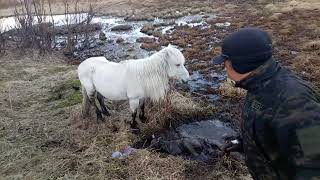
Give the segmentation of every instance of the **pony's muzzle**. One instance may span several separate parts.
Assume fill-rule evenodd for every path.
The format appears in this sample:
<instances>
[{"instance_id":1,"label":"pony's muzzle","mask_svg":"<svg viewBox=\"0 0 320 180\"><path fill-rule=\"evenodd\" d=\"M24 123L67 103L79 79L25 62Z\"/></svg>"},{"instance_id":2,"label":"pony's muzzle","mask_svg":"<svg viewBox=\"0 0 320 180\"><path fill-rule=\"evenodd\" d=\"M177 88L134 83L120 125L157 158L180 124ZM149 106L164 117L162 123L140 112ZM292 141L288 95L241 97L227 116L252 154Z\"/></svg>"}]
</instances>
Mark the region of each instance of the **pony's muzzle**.
<instances>
[{"instance_id":1,"label":"pony's muzzle","mask_svg":"<svg viewBox=\"0 0 320 180\"><path fill-rule=\"evenodd\" d=\"M185 83L186 83L190 80L190 76L188 71L187 71L185 68L186 74L185 78L182 78L182 82Z\"/></svg>"},{"instance_id":2,"label":"pony's muzzle","mask_svg":"<svg viewBox=\"0 0 320 180\"><path fill-rule=\"evenodd\" d=\"M180 81L184 84L187 84L189 80L189 78L187 79L183 79Z\"/></svg>"}]
</instances>

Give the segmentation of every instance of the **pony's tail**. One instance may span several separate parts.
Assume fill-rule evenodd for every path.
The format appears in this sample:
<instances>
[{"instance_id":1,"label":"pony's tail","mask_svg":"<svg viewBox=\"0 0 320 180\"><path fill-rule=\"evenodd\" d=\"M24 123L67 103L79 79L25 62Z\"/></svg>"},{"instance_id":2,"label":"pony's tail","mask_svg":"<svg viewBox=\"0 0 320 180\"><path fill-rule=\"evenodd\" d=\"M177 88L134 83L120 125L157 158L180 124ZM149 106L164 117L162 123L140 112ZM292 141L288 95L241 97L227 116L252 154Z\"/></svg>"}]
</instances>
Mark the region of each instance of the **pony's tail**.
<instances>
[{"instance_id":1,"label":"pony's tail","mask_svg":"<svg viewBox=\"0 0 320 180\"><path fill-rule=\"evenodd\" d=\"M82 88L82 93L83 97L82 106L82 113L83 117L87 117L89 116L90 108L90 101L85 88L84 87L83 85Z\"/></svg>"}]
</instances>

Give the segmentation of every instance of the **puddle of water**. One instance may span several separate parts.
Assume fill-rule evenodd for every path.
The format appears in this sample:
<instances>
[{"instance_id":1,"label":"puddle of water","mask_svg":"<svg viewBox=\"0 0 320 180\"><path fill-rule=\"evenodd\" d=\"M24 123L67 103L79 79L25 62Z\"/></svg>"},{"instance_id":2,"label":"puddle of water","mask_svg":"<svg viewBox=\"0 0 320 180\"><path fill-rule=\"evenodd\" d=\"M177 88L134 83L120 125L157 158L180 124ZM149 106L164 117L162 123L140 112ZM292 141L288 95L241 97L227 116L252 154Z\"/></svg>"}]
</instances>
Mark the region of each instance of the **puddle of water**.
<instances>
[{"instance_id":1,"label":"puddle of water","mask_svg":"<svg viewBox=\"0 0 320 180\"><path fill-rule=\"evenodd\" d=\"M108 37L115 40L120 37L122 37L125 41L130 42L135 42L137 38L144 37L151 37L141 32L140 32L143 26L146 22L143 21L127 22L123 18L117 17L113 17L103 16L101 17L94 17L92 21L92 23L99 23L103 26L103 31L106 35ZM49 16L43 16L44 23L53 22L54 22L55 26L61 26L66 25L67 20L70 24L74 24L78 22L82 22L85 18L87 16L86 12L81 14L68 14L67 16L63 15L54 15L53 17ZM16 22L15 17L8 17L4 18L1 18L0 21L1 26L0 28L1 32L10 30L16 28L17 28L18 24ZM119 31L111 31L111 28L118 25L122 25L120 24L127 24L133 27L132 30L123 32ZM38 24L37 19L38 18L34 18L34 24Z\"/></svg>"},{"instance_id":2,"label":"puddle of water","mask_svg":"<svg viewBox=\"0 0 320 180\"><path fill-rule=\"evenodd\" d=\"M173 155L178 155L184 157L188 159L196 160L205 161L209 160L211 156L218 153L225 143L225 137L232 137L236 136L236 132L225 124L220 121L216 120L208 120L206 121L201 121L182 125L176 129L168 130L164 131L164 132L154 136L150 141L149 139L149 144L143 143L146 146L142 147L141 146L142 143L138 143L133 146L139 148L149 148Z\"/></svg>"},{"instance_id":3,"label":"puddle of water","mask_svg":"<svg viewBox=\"0 0 320 180\"><path fill-rule=\"evenodd\" d=\"M79 14L76 14L60 15L46 16L41 16L41 19L43 23L54 22L55 26L61 26L66 24L66 23L68 19L69 24L73 24L84 21L87 16L87 13L83 13ZM13 17L0 18L0 22L1 26L0 27L0 31L5 32L3 31L8 31L18 27L15 17L11 16ZM38 19L35 17L33 17L33 24L38 24Z\"/></svg>"},{"instance_id":4,"label":"puddle of water","mask_svg":"<svg viewBox=\"0 0 320 180\"><path fill-rule=\"evenodd\" d=\"M213 103L219 100L220 98L218 95L214 94L210 94L207 89L216 89L220 86L221 82L225 81L227 77L225 73L219 74L215 72L211 72L209 76L209 79L205 78L203 74L202 74L198 71L193 71L195 72L191 72L190 79L188 82L187 86L182 84L178 84L178 89L187 90L191 92L191 93L201 97L206 100Z\"/></svg>"},{"instance_id":5,"label":"puddle of water","mask_svg":"<svg viewBox=\"0 0 320 180\"><path fill-rule=\"evenodd\" d=\"M163 20L163 19L156 17L153 22L153 24L158 24L166 22Z\"/></svg>"},{"instance_id":6,"label":"puddle of water","mask_svg":"<svg viewBox=\"0 0 320 180\"><path fill-rule=\"evenodd\" d=\"M206 18L215 18L218 16L210 14L205 14L207 15L197 15L185 16L174 20L175 24L174 25L162 26L161 26L155 29L158 31L161 31L163 35L164 34L171 34L174 30L175 25L180 26L199 27L202 29L210 28L210 25L206 23ZM154 24L160 24L165 22L172 21L172 19L168 20L165 20L157 18L158 19L154 21Z\"/></svg>"},{"instance_id":7,"label":"puddle of water","mask_svg":"<svg viewBox=\"0 0 320 180\"><path fill-rule=\"evenodd\" d=\"M4 32L9 30L15 27L15 21L14 17L8 17L6 18L1 18L0 21L0 32Z\"/></svg>"},{"instance_id":8,"label":"puddle of water","mask_svg":"<svg viewBox=\"0 0 320 180\"><path fill-rule=\"evenodd\" d=\"M121 37L122 38L127 42L130 43L135 43L138 38L143 37L148 37L153 38L155 37L151 36L145 34L140 31L144 27L142 26L148 22L144 21L131 21L129 22L124 19L126 18L114 17L103 16L101 17L96 17L93 19L93 23L99 23L103 26L102 31L106 34L106 38L116 40ZM124 24L128 25L132 27L132 30L124 31L111 31L112 28L119 25L123 25Z\"/></svg>"},{"instance_id":9,"label":"puddle of water","mask_svg":"<svg viewBox=\"0 0 320 180\"><path fill-rule=\"evenodd\" d=\"M189 25L192 27L194 27L191 25L201 23L203 20L203 15L194 15L192 16L185 16L180 18L176 20L176 24L180 26Z\"/></svg>"},{"instance_id":10,"label":"puddle of water","mask_svg":"<svg viewBox=\"0 0 320 180\"><path fill-rule=\"evenodd\" d=\"M117 17L102 16L98 17L94 17L92 20L92 23L100 23L106 25L113 26L121 24L124 20L124 18L118 17Z\"/></svg>"},{"instance_id":11,"label":"puddle of water","mask_svg":"<svg viewBox=\"0 0 320 180\"><path fill-rule=\"evenodd\" d=\"M191 91L204 90L205 90L204 86L206 86L210 87L215 86L215 83L207 81L203 76L199 71L194 71L192 75L190 77L190 81L188 83L191 88Z\"/></svg>"},{"instance_id":12,"label":"puddle of water","mask_svg":"<svg viewBox=\"0 0 320 180\"><path fill-rule=\"evenodd\" d=\"M160 29L163 35L164 34L171 34L174 30L174 26L169 26L165 27L161 27Z\"/></svg>"},{"instance_id":13,"label":"puddle of water","mask_svg":"<svg viewBox=\"0 0 320 180\"><path fill-rule=\"evenodd\" d=\"M215 18L216 16L217 15L208 14L206 15L197 15L185 16L180 18L176 20L176 24L180 26L182 26L186 25L190 27L201 26L205 26L207 28L210 26L205 22L206 18Z\"/></svg>"},{"instance_id":14,"label":"puddle of water","mask_svg":"<svg viewBox=\"0 0 320 180\"><path fill-rule=\"evenodd\" d=\"M215 26L220 27L228 27L232 24L230 22L226 22L224 23L216 23Z\"/></svg>"},{"instance_id":15,"label":"puddle of water","mask_svg":"<svg viewBox=\"0 0 320 180\"><path fill-rule=\"evenodd\" d=\"M78 35L78 41L76 45L76 51L74 54L75 57L78 57L82 60L92 56L99 56L103 55L109 60L118 62L122 60L129 59L142 58L150 55L150 53L140 48L140 43L137 43L136 40L141 37L146 37L155 38L141 32L142 26L148 22L144 21L135 21L127 22L123 17L116 17L102 16L100 17L94 17L91 23L98 23L102 26L102 30L98 32L91 32L89 36L90 40L89 50L83 47L84 45L84 39L85 39L83 35ZM56 43L55 47L59 49L63 49L66 45L67 37L64 35L57 35L55 39ZM57 26L61 26L65 25L65 15L58 15L54 17L54 21ZM131 30L125 31L111 31L112 28L123 24L128 25L132 27ZM105 41L99 41L99 34L103 32L108 40ZM71 14L68 18L72 20L70 23L80 21L78 20L76 21L76 16ZM116 42L120 37L124 42L120 44ZM16 22L12 22L11 21L12 25ZM11 19L15 19L12 16Z\"/></svg>"}]
</instances>

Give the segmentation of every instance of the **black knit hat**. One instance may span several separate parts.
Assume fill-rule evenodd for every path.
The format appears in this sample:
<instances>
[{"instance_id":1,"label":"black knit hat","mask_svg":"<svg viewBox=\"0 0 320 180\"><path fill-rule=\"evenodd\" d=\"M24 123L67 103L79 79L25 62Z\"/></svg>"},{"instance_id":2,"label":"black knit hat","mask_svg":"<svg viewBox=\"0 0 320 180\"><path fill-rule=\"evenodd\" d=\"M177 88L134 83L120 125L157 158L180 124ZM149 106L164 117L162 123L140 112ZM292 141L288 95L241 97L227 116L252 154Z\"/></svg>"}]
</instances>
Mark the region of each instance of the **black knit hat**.
<instances>
[{"instance_id":1,"label":"black knit hat","mask_svg":"<svg viewBox=\"0 0 320 180\"><path fill-rule=\"evenodd\" d=\"M218 56L214 58L213 62L216 64L221 64L227 59L231 61L232 65L236 72L243 74L251 71L255 69L266 62L266 61L272 57L272 42L271 38L268 33L258 28L243 28L238 31L233 33L224 39L222 46L222 53Z\"/></svg>"}]
</instances>

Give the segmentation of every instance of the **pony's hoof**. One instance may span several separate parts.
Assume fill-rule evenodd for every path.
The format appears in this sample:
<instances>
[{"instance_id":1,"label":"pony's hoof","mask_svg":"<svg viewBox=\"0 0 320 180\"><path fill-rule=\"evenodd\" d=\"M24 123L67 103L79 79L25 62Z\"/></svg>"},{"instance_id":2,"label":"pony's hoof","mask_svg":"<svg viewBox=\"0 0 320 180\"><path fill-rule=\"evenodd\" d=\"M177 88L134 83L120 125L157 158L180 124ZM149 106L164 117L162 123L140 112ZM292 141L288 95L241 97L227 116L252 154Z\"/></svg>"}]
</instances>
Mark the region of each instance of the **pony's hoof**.
<instances>
[{"instance_id":1,"label":"pony's hoof","mask_svg":"<svg viewBox=\"0 0 320 180\"><path fill-rule=\"evenodd\" d=\"M140 119L142 123L145 123L147 119L144 115L139 115L139 119Z\"/></svg>"},{"instance_id":2,"label":"pony's hoof","mask_svg":"<svg viewBox=\"0 0 320 180\"><path fill-rule=\"evenodd\" d=\"M107 116L111 116L111 114L109 112L105 111L101 112L103 113L103 115Z\"/></svg>"},{"instance_id":3,"label":"pony's hoof","mask_svg":"<svg viewBox=\"0 0 320 180\"><path fill-rule=\"evenodd\" d=\"M98 125L100 123L105 123L107 121L103 118L100 118L98 119L97 120Z\"/></svg>"},{"instance_id":4,"label":"pony's hoof","mask_svg":"<svg viewBox=\"0 0 320 180\"><path fill-rule=\"evenodd\" d=\"M140 133L140 128L136 125L138 124L134 123L130 125L130 130L133 134L137 134Z\"/></svg>"},{"instance_id":5,"label":"pony's hoof","mask_svg":"<svg viewBox=\"0 0 320 180\"><path fill-rule=\"evenodd\" d=\"M131 127L130 132L134 134L139 134L140 133L140 129L138 128L132 128Z\"/></svg>"}]
</instances>

